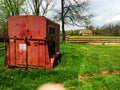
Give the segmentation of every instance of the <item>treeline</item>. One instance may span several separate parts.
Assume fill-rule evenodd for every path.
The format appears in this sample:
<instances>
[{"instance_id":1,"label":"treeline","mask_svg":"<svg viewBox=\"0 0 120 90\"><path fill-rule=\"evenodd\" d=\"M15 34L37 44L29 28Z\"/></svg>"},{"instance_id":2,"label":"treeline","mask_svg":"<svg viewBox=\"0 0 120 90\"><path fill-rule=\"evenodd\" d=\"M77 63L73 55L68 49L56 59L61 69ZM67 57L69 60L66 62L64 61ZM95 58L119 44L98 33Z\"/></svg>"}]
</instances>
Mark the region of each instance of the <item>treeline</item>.
<instances>
[{"instance_id":1,"label":"treeline","mask_svg":"<svg viewBox=\"0 0 120 90\"><path fill-rule=\"evenodd\" d=\"M104 25L101 27L97 27L91 26L86 28L92 31L94 36L120 36L120 23L117 24L108 24ZM66 31L66 35L71 36L78 36L79 34L79 32L81 29L77 30L72 30Z\"/></svg>"},{"instance_id":2,"label":"treeline","mask_svg":"<svg viewBox=\"0 0 120 90\"><path fill-rule=\"evenodd\" d=\"M69 36L78 36L79 35L79 31L81 30L68 30L70 31L66 31L66 35Z\"/></svg>"},{"instance_id":3,"label":"treeline","mask_svg":"<svg viewBox=\"0 0 120 90\"><path fill-rule=\"evenodd\" d=\"M120 23L118 24L108 24L101 27L98 27L95 29L93 31L95 35L108 36L119 36L120 34Z\"/></svg>"}]
</instances>

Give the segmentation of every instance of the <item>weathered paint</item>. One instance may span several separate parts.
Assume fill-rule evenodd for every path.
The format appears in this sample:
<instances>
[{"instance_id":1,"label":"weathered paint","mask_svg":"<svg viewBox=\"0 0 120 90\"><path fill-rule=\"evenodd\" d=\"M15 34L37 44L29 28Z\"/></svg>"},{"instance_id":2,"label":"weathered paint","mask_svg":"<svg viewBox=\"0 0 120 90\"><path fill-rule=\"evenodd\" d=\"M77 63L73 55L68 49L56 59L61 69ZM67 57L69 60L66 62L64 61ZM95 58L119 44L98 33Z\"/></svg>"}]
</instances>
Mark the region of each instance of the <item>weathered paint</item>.
<instances>
[{"instance_id":1,"label":"weathered paint","mask_svg":"<svg viewBox=\"0 0 120 90\"><path fill-rule=\"evenodd\" d=\"M8 31L9 41L7 45L6 54L5 65L9 67L15 67L32 68L36 68L51 69L53 66L53 61L51 65L51 58L49 55L48 41L49 42L53 40L55 41L55 53L58 52L59 52L59 24L55 23L55 22L48 19L44 17L38 16L13 16L8 18ZM48 27L50 26L54 26L55 28L55 34L51 35L48 34Z\"/></svg>"}]
</instances>

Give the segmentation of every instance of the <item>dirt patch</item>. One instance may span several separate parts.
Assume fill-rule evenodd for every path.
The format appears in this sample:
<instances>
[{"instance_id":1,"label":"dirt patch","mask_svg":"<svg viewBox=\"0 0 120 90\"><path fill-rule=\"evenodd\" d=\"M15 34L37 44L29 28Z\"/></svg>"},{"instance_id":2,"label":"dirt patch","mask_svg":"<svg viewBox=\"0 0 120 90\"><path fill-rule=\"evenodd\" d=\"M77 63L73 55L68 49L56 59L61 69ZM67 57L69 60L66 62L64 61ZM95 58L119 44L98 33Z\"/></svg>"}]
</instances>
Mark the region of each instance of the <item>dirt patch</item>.
<instances>
[{"instance_id":1,"label":"dirt patch","mask_svg":"<svg viewBox=\"0 0 120 90\"><path fill-rule=\"evenodd\" d=\"M83 75L79 74L78 77L79 80L83 80L87 78L93 78L95 76L102 76L113 75L120 74L120 70L115 70L111 72L109 71L103 71L91 74L87 74Z\"/></svg>"}]
</instances>

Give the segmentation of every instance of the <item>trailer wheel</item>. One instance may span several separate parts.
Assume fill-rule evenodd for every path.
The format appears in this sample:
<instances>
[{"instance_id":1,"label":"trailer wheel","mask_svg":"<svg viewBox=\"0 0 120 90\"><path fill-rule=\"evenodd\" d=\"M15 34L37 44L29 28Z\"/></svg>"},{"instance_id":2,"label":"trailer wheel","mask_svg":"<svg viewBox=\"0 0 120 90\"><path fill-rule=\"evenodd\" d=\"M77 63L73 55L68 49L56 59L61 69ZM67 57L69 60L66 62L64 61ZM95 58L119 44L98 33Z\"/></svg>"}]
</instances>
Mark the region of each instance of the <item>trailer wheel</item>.
<instances>
[{"instance_id":1,"label":"trailer wheel","mask_svg":"<svg viewBox=\"0 0 120 90\"><path fill-rule=\"evenodd\" d=\"M59 54L55 59L53 66L54 67L56 67L61 61L61 54Z\"/></svg>"}]
</instances>

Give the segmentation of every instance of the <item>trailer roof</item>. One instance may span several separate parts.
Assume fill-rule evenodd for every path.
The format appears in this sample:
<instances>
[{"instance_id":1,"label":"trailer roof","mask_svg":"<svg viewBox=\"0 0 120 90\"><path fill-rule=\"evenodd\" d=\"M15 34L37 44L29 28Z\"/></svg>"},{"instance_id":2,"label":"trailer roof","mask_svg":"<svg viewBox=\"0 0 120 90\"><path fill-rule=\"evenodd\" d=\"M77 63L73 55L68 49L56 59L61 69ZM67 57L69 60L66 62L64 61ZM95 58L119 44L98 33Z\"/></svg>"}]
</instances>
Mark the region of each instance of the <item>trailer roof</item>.
<instances>
[{"instance_id":1,"label":"trailer roof","mask_svg":"<svg viewBox=\"0 0 120 90\"><path fill-rule=\"evenodd\" d=\"M20 16L11 16L7 18L16 17L30 17L28 16L33 17L40 17L44 18L49 21L55 24L60 25L60 24L55 21L48 18L44 16L39 16L27 15L24 15Z\"/></svg>"}]
</instances>

